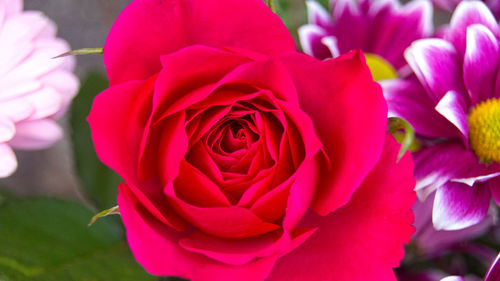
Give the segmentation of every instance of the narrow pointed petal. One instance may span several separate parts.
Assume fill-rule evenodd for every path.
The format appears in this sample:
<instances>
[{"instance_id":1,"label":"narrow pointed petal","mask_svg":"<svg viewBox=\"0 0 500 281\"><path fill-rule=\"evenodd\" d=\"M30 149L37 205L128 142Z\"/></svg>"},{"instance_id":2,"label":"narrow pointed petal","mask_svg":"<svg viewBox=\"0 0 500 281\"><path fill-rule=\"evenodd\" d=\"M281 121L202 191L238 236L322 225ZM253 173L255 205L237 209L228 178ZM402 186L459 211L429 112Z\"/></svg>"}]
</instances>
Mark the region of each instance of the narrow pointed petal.
<instances>
[{"instance_id":1,"label":"narrow pointed petal","mask_svg":"<svg viewBox=\"0 0 500 281\"><path fill-rule=\"evenodd\" d=\"M456 182L460 182L472 187L475 183L480 182L484 182L489 181L489 180L500 176L500 172L496 172L496 173L487 174L485 175L467 178L454 179L451 181Z\"/></svg>"},{"instance_id":2,"label":"narrow pointed petal","mask_svg":"<svg viewBox=\"0 0 500 281\"><path fill-rule=\"evenodd\" d=\"M452 90L447 92L441 99L436 106L435 109L458 129L461 134L458 134L463 141L465 146L468 146L468 123L467 114L468 110L467 105L463 97L457 92Z\"/></svg>"},{"instance_id":3,"label":"narrow pointed petal","mask_svg":"<svg viewBox=\"0 0 500 281\"><path fill-rule=\"evenodd\" d=\"M334 58L340 55L340 52L338 46L337 39L333 36L326 36L321 39L321 43L327 47L332 55L333 59Z\"/></svg>"},{"instance_id":4,"label":"narrow pointed petal","mask_svg":"<svg viewBox=\"0 0 500 281\"><path fill-rule=\"evenodd\" d=\"M332 58L332 53L328 50L330 49L321 42L323 38L329 34L320 27L315 25L308 24L308 25L301 26L298 30L299 38L301 46L304 52L305 53L319 59Z\"/></svg>"},{"instance_id":5,"label":"narrow pointed petal","mask_svg":"<svg viewBox=\"0 0 500 281\"><path fill-rule=\"evenodd\" d=\"M468 227L478 223L486 216L488 210L491 197L487 183L479 183L472 187L462 183L452 182L448 182L437 189L433 210L433 224L437 230L456 230Z\"/></svg>"},{"instance_id":6,"label":"narrow pointed petal","mask_svg":"<svg viewBox=\"0 0 500 281\"><path fill-rule=\"evenodd\" d=\"M414 174L417 184L415 189L421 200L424 199L436 189L450 180L462 177L467 173L471 177L484 175L489 171L483 165L479 163L477 158L472 151L465 149L462 143L458 142L447 141L427 148L422 149L414 153L415 169ZM460 158L460 162L455 160Z\"/></svg>"},{"instance_id":7,"label":"narrow pointed petal","mask_svg":"<svg viewBox=\"0 0 500 281\"><path fill-rule=\"evenodd\" d=\"M500 58L498 40L491 31L482 25L475 24L467 28L467 43L465 53L463 70L465 84L471 96L472 103L473 105L481 101L486 100L492 96L495 78Z\"/></svg>"},{"instance_id":8,"label":"narrow pointed petal","mask_svg":"<svg viewBox=\"0 0 500 281\"><path fill-rule=\"evenodd\" d=\"M310 1L306 1L308 20L310 24L317 25L323 28L327 28L330 27L332 19L329 13L324 9L322 5L317 2L313 0L308 0Z\"/></svg>"},{"instance_id":9,"label":"narrow pointed petal","mask_svg":"<svg viewBox=\"0 0 500 281\"><path fill-rule=\"evenodd\" d=\"M461 94L466 92L463 86L461 75L461 70L458 65L459 59L458 55L454 47L446 40L434 39L424 39L416 41L405 51L405 57L422 84L426 89L431 99L436 103L450 90L454 90Z\"/></svg>"},{"instance_id":10,"label":"narrow pointed petal","mask_svg":"<svg viewBox=\"0 0 500 281\"><path fill-rule=\"evenodd\" d=\"M497 38L500 34L500 29L495 18L487 6L482 1L462 1L457 7L453 14L450 24L450 28L445 35L445 39L450 41L455 46L461 58L465 52L466 46L466 31L468 26L475 24L481 24L488 28Z\"/></svg>"},{"instance_id":11,"label":"narrow pointed petal","mask_svg":"<svg viewBox=\"0 0 500 281\"><path fill-rule=\"evenodd\" d=\"M447 137L452 138L457 135L457 130L452 124L434 109L434 105L422 86L416 79L394 79L388 80L380 81L386 99L388 104L389 112L389 117L400 117L408 121L413 127L417 134L429 137Z\"/></svg>"}]
</instances>

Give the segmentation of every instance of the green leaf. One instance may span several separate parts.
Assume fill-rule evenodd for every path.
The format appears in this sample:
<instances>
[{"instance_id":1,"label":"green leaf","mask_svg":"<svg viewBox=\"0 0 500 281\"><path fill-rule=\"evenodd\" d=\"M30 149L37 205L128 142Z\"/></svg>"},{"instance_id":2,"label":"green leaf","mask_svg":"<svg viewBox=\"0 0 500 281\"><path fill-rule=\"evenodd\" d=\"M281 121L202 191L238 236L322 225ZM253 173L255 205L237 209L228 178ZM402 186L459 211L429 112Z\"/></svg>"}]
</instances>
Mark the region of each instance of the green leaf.
<instances>
[{"instance_id":1,"label":"green leaf","mask_svg":"<svg viewBox=\"0 0 500 281\"><path fill-rule=\"evenodd\" d=\"M98 209L105 209L116 205L117 188L118 184L121 180L117 174L100 162L96 155L91 138L90 129L86 118L90 110L94 97L108 87L107 79L101 75L96 73L90 73L82 84L82 88L72 104L70 112L70 119L71 137L73 144L73 150L76 172L79 177L81 184L85 190L88 197L97 205Z\"/></svg>"},{"instance_id":2,"label":"green leaf","mask_svg":"<svg viewBox=\"0 0 500 281\"><path fill-rule=\"evenodd\" d=\"M0 280L19 281L99 281L120 280L141 281L156 280L157 278L147 274L135 261L126 245L123 241L119 225L109 220L101 220L90 228L86 225L93 213L88 208L76 203L68 202L55 199L37 198L26 198L24 199L8 199L0 208Z\"/></svg>"}]
</instances>

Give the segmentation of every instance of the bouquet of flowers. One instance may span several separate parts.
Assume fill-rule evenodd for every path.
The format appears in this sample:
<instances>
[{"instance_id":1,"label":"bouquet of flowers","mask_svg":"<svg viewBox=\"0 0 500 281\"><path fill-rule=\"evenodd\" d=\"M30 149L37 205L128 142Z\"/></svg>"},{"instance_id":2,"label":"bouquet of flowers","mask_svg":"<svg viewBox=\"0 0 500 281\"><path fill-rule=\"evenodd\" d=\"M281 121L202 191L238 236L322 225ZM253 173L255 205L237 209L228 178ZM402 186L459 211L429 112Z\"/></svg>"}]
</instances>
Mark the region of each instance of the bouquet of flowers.
<instances>
[{"instance_id":1,"label":"bouquet of flowers","mask_svg":"<svg viewBox=\"0 0 500 281\"><path fill-rule=\"evenodd\" d=\"M86 12L75 2L37 8L72 16L75 5L89 23L89 13L113 18L110 28L95 25L59 24L60 29L85 30L71 35L74 49L56 35L56 23L40 12L23 10L23 0L0 0L0 173L0 267L0 280L191 280L196 281L241 280L440 281L500 281L500 228L497 221L500 196L500 48L499 1L359 0L304 1L223 0L127 0L115 19L110 2ZM64 170L51 170L40 153L16 151L46 149L61 138L68 144L55 161L67 160ZM103 47L85 33L103 29L107 34ZM73 181L72 196L50 185L68 185L67 177ZM88 64L93 61L107 72L90 72ZM44 151L54 160L54 148ZM37 180L37 172L49 180Z\"/></svg>"}]
</instances>

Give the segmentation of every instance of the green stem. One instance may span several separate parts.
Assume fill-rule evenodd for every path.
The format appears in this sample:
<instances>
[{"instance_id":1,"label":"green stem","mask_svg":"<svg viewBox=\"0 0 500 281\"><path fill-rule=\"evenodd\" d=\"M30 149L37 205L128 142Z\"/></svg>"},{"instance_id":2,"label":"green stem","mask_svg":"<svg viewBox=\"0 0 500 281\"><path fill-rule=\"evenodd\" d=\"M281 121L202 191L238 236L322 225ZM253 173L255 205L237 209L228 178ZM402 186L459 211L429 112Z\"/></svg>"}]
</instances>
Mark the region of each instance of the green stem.
<instances>
[{"instance_id":1,"label":"green stem","mask_svg":"<svg viewBox=\"0 0 500 281\"><path fill-rule=\"evenodd\" d=\"M103 54L103 48L82 48L80 49L72 50L65 53L59 55L53 58L58 58L67 56L72 55L79 55L98 54Z\"/></svg>"},{"instance_id":2,"label":"green stem","mask_svg":"<svg viewBox=\"0 0 500 281\"><path fill-rule=\"evenodd\" d=\"M390 117L388 121L388 132L394 135L400 130L404 130L404 134L402 139L400 143L401 145L400 152L399 150L397 161L399 161L408 150L411 150L411 147L417 145L416 142L414 130L410 124L405 120L401 118L397 117Z\"/></svg>"}]
</instances>

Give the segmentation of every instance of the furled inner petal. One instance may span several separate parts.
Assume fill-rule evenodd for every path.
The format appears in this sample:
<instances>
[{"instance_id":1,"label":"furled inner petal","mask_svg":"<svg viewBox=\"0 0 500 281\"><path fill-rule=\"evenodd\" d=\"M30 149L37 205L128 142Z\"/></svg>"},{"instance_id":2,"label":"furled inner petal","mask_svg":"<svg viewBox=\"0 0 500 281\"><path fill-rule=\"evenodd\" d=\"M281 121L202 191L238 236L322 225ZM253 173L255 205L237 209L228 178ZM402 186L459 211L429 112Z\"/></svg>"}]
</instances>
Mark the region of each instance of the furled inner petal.
<instances>
[{"instance_id":1,"label":"furled inner petal","mask_svg":"<svg viewBox=\"0 0 500 281\"><path fill-rule=\"evenodd\" d=\"M265 222L252 213L249 209L232 206L233 207L220 207L204 208L191 205L178 198L175 192L172 184L167 184L164 191L168 198L171 205L181 215L194 226L208 234L224 238L244 238L258 235L270 232L279 228L278 225Z\"/></svg>"},{"instance_id":2,"label":"furled inner petal","mask_svg":"<svg viewBox=\"0 0 500 281\"><path fill-rule=\"evenodd\" d=\"M156 130L162 132L161 136L152 139L158 139L157 149L158 173L163 183L166 184L175 179L178 175L181 161L184 157L188 148L188 141L184 125L185 115L183 111L164 120L161 125L161 129L157 128ZM140 169L155 169L154 164L150 164L145 161L141 163Z\"/></svg>"},{"instance_id":3,"label":"furled inner petal","mask_svg":"<svg viewBox=\"0 0 500 281\"><path fill-rule=\"evenodd\" d=\"M176 195L183 200L195 206L204 207L229 206L230 202L215 183L202 172L185 160L182 160L180 167L179 175L173 182Z\"/></svg>"}]
</instances>

